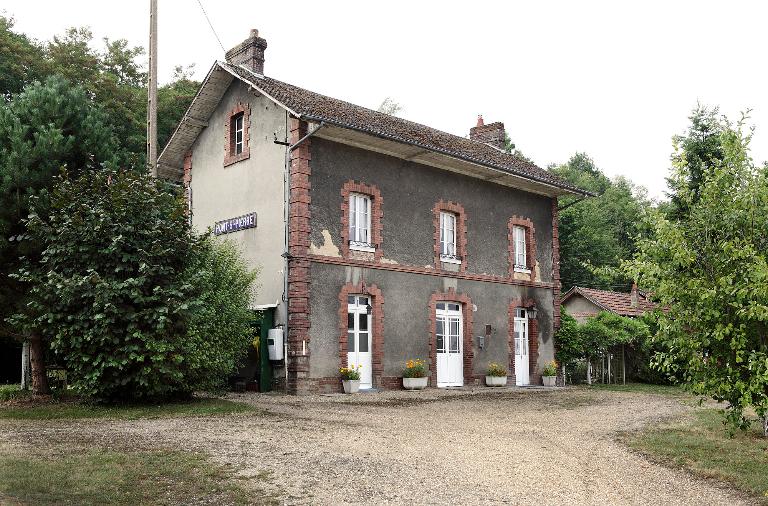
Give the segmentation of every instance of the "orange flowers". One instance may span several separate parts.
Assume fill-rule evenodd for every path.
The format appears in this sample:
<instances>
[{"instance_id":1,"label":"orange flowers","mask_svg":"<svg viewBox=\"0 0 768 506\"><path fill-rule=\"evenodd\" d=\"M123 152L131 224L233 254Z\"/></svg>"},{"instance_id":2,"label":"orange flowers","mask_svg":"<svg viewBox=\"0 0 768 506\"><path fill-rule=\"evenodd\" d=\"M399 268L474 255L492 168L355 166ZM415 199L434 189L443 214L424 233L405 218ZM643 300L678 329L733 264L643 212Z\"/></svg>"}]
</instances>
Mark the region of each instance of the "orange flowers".
<instances>
[{"instance_id":1,"label":"orange flowers","mask_svg":"<svg viewBox=\"0 0 768 506\"><path fill-rule=\"evenodd\" d=\"M406 362L406 367L403 373L403 377L408 378L421 378L427 376L427 372L424 360L418 359L415 360L411 359Z\"/></svg>"}]
</instances>

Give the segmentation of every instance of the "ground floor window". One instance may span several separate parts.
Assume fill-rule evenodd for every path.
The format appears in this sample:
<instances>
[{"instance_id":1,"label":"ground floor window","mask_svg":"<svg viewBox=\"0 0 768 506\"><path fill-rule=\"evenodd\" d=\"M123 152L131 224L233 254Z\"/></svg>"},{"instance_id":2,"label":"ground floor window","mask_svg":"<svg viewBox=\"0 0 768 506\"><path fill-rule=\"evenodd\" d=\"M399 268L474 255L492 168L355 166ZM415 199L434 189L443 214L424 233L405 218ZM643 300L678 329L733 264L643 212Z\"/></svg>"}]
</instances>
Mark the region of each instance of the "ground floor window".
<instances>
[{"instance_id":1,"label":"ground floor window","mask_svg":"<svg viewBox=\"0 0 768 506\"><path fill-rule=\"evenodd\" d=\"M461 305L457 303L447 302L438 302L436 306L436 313L435 317L436 329L435 337L436 342L437 387L463 386L463 315Z\"/></svg>"},{"instance_id":2,"label":"ground floor window","mask_svg":"<svg viewBox=\"0 0 768 506\"><path fill-rule=\"evenodd\" d=\"M360 388L372 388L372 382L372 309L369 296L365 295L349 295L347 299L347 366L361 366L360 373Z\"/></svg>"}]
</instances>

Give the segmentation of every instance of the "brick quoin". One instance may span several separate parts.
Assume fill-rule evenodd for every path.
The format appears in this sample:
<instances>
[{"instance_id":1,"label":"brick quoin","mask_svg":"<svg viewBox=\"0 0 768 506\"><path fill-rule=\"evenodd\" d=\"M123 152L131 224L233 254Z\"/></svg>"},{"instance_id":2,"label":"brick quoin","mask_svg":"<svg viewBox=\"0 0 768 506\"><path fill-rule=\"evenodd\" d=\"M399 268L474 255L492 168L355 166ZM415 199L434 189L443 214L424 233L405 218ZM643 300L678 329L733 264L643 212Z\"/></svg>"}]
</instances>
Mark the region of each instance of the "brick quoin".
<instances>
[{"instance_id":1,"label":"brick quoin","mask_svg":"<svg viewBox=\"0 0 768 506\"><path fill-rule=\"evenodd\" d=\"M467 248L466 225L466 213L462 205L453 202L440 200L433 208L434 240L434 256L435 268L439 270L443 267L440 258L440 212L448 212L456 215L456 242L457 254L461 259L460 272L466 272L467 264Z\"/></svg>"},{"instance_id":2,"label":"brick quoin","mask_svg":"<svg viewBox=\"0 0 768 506\"><path fill-rule=\"evenodd\" d=\"M309 379L310 353L309 349L310 335L310 260L306 257L310 243L310 181L311 139L306 139L290 153L289 222L288 253L288 336L288 378L286 389L289 393L295 394L306 393L314 388ZM307 134L307 123L291 117L290 130L290 138L293 145Z\"/></svg>"},{"instance_id":3,"label":"brick quoin","mask_svg":"<svg viewBox=\"0 0 768 506\"><path fill-rule=\"evenodd\" d=\"M515 253L514 226L520 226L525 229L526 243L526 268L530 270L530 280L535 281L536 250L535 235L535 229L533 223L530 219L516 216L512 216L508 222L509 270L509 274L510 278L514 278L515 274L514 267L515 263Z\"/></svg>"},{"instance_id":4,"label":"brick quoin","mask_svg":"<svg viewBox=\"0 0 768 506\"><path fill-rule=\"evenodd\" d=\"M534 299L528 298L524 300L517 298L511 301L508 310L508 342L509 364L510 378L514 384L516 380L515 363L514 330L514 319L517 308L528 308L534 305ZM538 320L528 317L528 324L529 358L529 371L530 383L534 385L539 384L540 375L537 369L538 355Z\"/></svg>"},{"instance_id":5,"label":"brick quoin","mask_svg":"<svg viewBox=\"0 0 768 506\"><path fill-rule=\"evenodd\" d=\"M343 286L339 294L339 360L340 367L347 367L348 323L348 303L347 296L352 295L366 295L371 298L372 314L372 375L374 387L382 387L384 348L384 312L383 308L384 302L381 290L375 284L367 286L363 280L356 284L348 283ZM340 379L336 377L337 381L336 389L341 390L342 386Z\"/></svg>"},{"instance_id":6,"label":"brick quoin","mask_svg":"<svg viewBox=\"0 0 768 506\"><path fill-rule=\"evenodd\" d=\"M250 123L249 119L250 111L250 104L239 103L228 113L225 125L225 154L223 163L224 167L249 158L250 151L249 147L250 131ZM243 151L239 154L235 154L235 143L234 134L231 130L234 116L243 112Z\"/></svg>"},{"instance_id":7,"label":"brick quoin","mask_svg":"<svg viewBox=\"0 0 768 506\"><path fill-rule=\"evenodd\" d=\"M382 246L382 232L383 228L382 221L383 217L381 193L377 186L349 180L343 185L341 190L342 202L341 206L342 214L342 222L341 235L342 239L341 250L343 258L350 259L349 236L349 226L350 222L349 199L350 193L356 193L369 196L371 200L371 239L375 249L373 254L374 262L378 262L382 257L383 253Z\"/></svg>"},{"instance_id":8,"label":"brick quoin","mask_svg":"<svg viewBox=\"0 0 768 506\"><path fill-rule=\"evenodd\" d=\"M555 353L557 354L558 344L555 336L561 325L561 289L560 266L559 243L559 206L558 197L553 197L551 204L552 226L552 260L553 304L553 340ZM565 385L565 379L562 373L562 368L558 368L557 379L557 383L560 387Z\"/></svg>"},{"instance_id":9,"label":"brick quoin","mask_svg":"<svg viewBox=\"0 0 768 506\"><path fill-rule=\"evenodd\" d=\"M464 321L463 350L463 375L465 384L470 380L474 379L472 372L472 368L474 356L474 350L472 344L472 340L473 310L471 298L465 294L458 294L452 287L446 292L434 292L431 296L429 304L429 312L430 340L429 344L430 373L430 383L432 387L437 387L436 344L436 304L439 302L452 302L461 303Z\"/></svg>"}]
</instances>

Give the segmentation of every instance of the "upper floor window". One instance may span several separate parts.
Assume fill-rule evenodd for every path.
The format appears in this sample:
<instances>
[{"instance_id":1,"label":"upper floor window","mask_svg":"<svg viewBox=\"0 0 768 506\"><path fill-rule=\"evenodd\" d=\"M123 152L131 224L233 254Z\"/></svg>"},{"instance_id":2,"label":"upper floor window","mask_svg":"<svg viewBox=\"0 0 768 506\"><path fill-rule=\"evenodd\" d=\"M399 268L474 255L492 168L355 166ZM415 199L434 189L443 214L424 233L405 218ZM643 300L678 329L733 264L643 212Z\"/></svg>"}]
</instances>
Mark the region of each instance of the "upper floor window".
<instances>
[{"instance_id":1,"label":"upper floor window","mask_svg":"<svg viewBox=\"0 0 768 506\"><path fill-rule=\"evenodd\" d=\"M238 155L243 152L244 140L243 136L244 132L243 127L244 115L242 112L232 117L231 121L232 121L231 131L233 135L232 141L234 148L234 154Z\"/></svg>"},{"instance_id":2,"label":"upper floor window","mask_svg":"<svg viewBox=\"0 0 768 506\"><path fill-rule=\"evenodd\" d=\"M529 267L527 265L526 250L527 249L526 242L526 231L524 227L520 226L514 226L513 230L514 238L514 267L518 270L525 270Z\"/></svg>"},{"instance_id":3,"label":"upper floor window","mask_svg":"<svg viewBox=\"0 0 768 506\"><path fill-rule=\"evenodd\" d=\"M457 254L457 249L456 242L457 218L456 214L447 212L440 212L440 255L441 261L460 261Z\"/></svg>"},{"instance_id":4,"label":"upper floor window","mask_svg":"<svg viewBox=\"0 0 768 506\"><path fill-rule=\"evenodd\" d=\"M225 125L226 129L224 167L249 158L249 118L250 108L249 104L238 103L230 112Z\"/></svg>"},{"instance_id":5,"label":"upper floor window","mask_svg":"<svg viewBox=\"0 0 768 506\"><path fill-rule=\"evenodd\" d=\"M365 251L374 251L374 246L371 239L371 198L367 195L352 193L349 197L349 245L350 249Z\"/></svg>"},{"instance_id":6,"label":"upper floor window","mask_svg":"<svg viewBox=\"0 0 768 506\"><path fill-rule=\"evenodd\" d=\"M508 224L509 238L509 275L513 278L521 279L521 277L516 274L523 273L522 279L528 278L532 281L535 281L536 275L535 271L536 263L536 249L534 227L532 220L523 217L513 216L509 220Z\"/></svg>"}]
</instances>

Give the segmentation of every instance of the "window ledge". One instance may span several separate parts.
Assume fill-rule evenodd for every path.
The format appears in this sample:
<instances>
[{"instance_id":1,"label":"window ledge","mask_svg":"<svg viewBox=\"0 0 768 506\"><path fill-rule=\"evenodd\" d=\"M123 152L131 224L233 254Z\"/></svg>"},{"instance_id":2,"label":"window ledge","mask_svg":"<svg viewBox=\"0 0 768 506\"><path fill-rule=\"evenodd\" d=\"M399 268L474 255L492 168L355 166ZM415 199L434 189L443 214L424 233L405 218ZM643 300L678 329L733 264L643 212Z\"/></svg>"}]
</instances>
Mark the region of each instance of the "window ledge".
<instances>
[{"instance_id":1,"label":"window ledge","mask_svg":"<svg viewBox=\"0 0 768 506\"><path fill-rule=\"evenodd\" d=\"M460 265L462 264L462 260L461 259L455 258L448 256L441 255L440 257L440 261L444 263L447 263Z\"/></svg>"},{"instance_id":2,"label":"window ledge","mask_svg":"<svg viewBox=\"0 0 768 506\"><path fill-rule=\"evenodd\" d=\"M523 267L515 266L514 268L514 272L529 274L531 273L531 269Z\"/></svg>"},{"instance_id":3,"label":"window ledge","mask_svg":"<svg viewBox=\"0 0 768 506\"><path fill-rule=\"evenodd\" d=\"M351 250L365 252L375 252L375 247L369 246L364 246L350 243L349 248Z\"/></svg>"}]
</instances>

